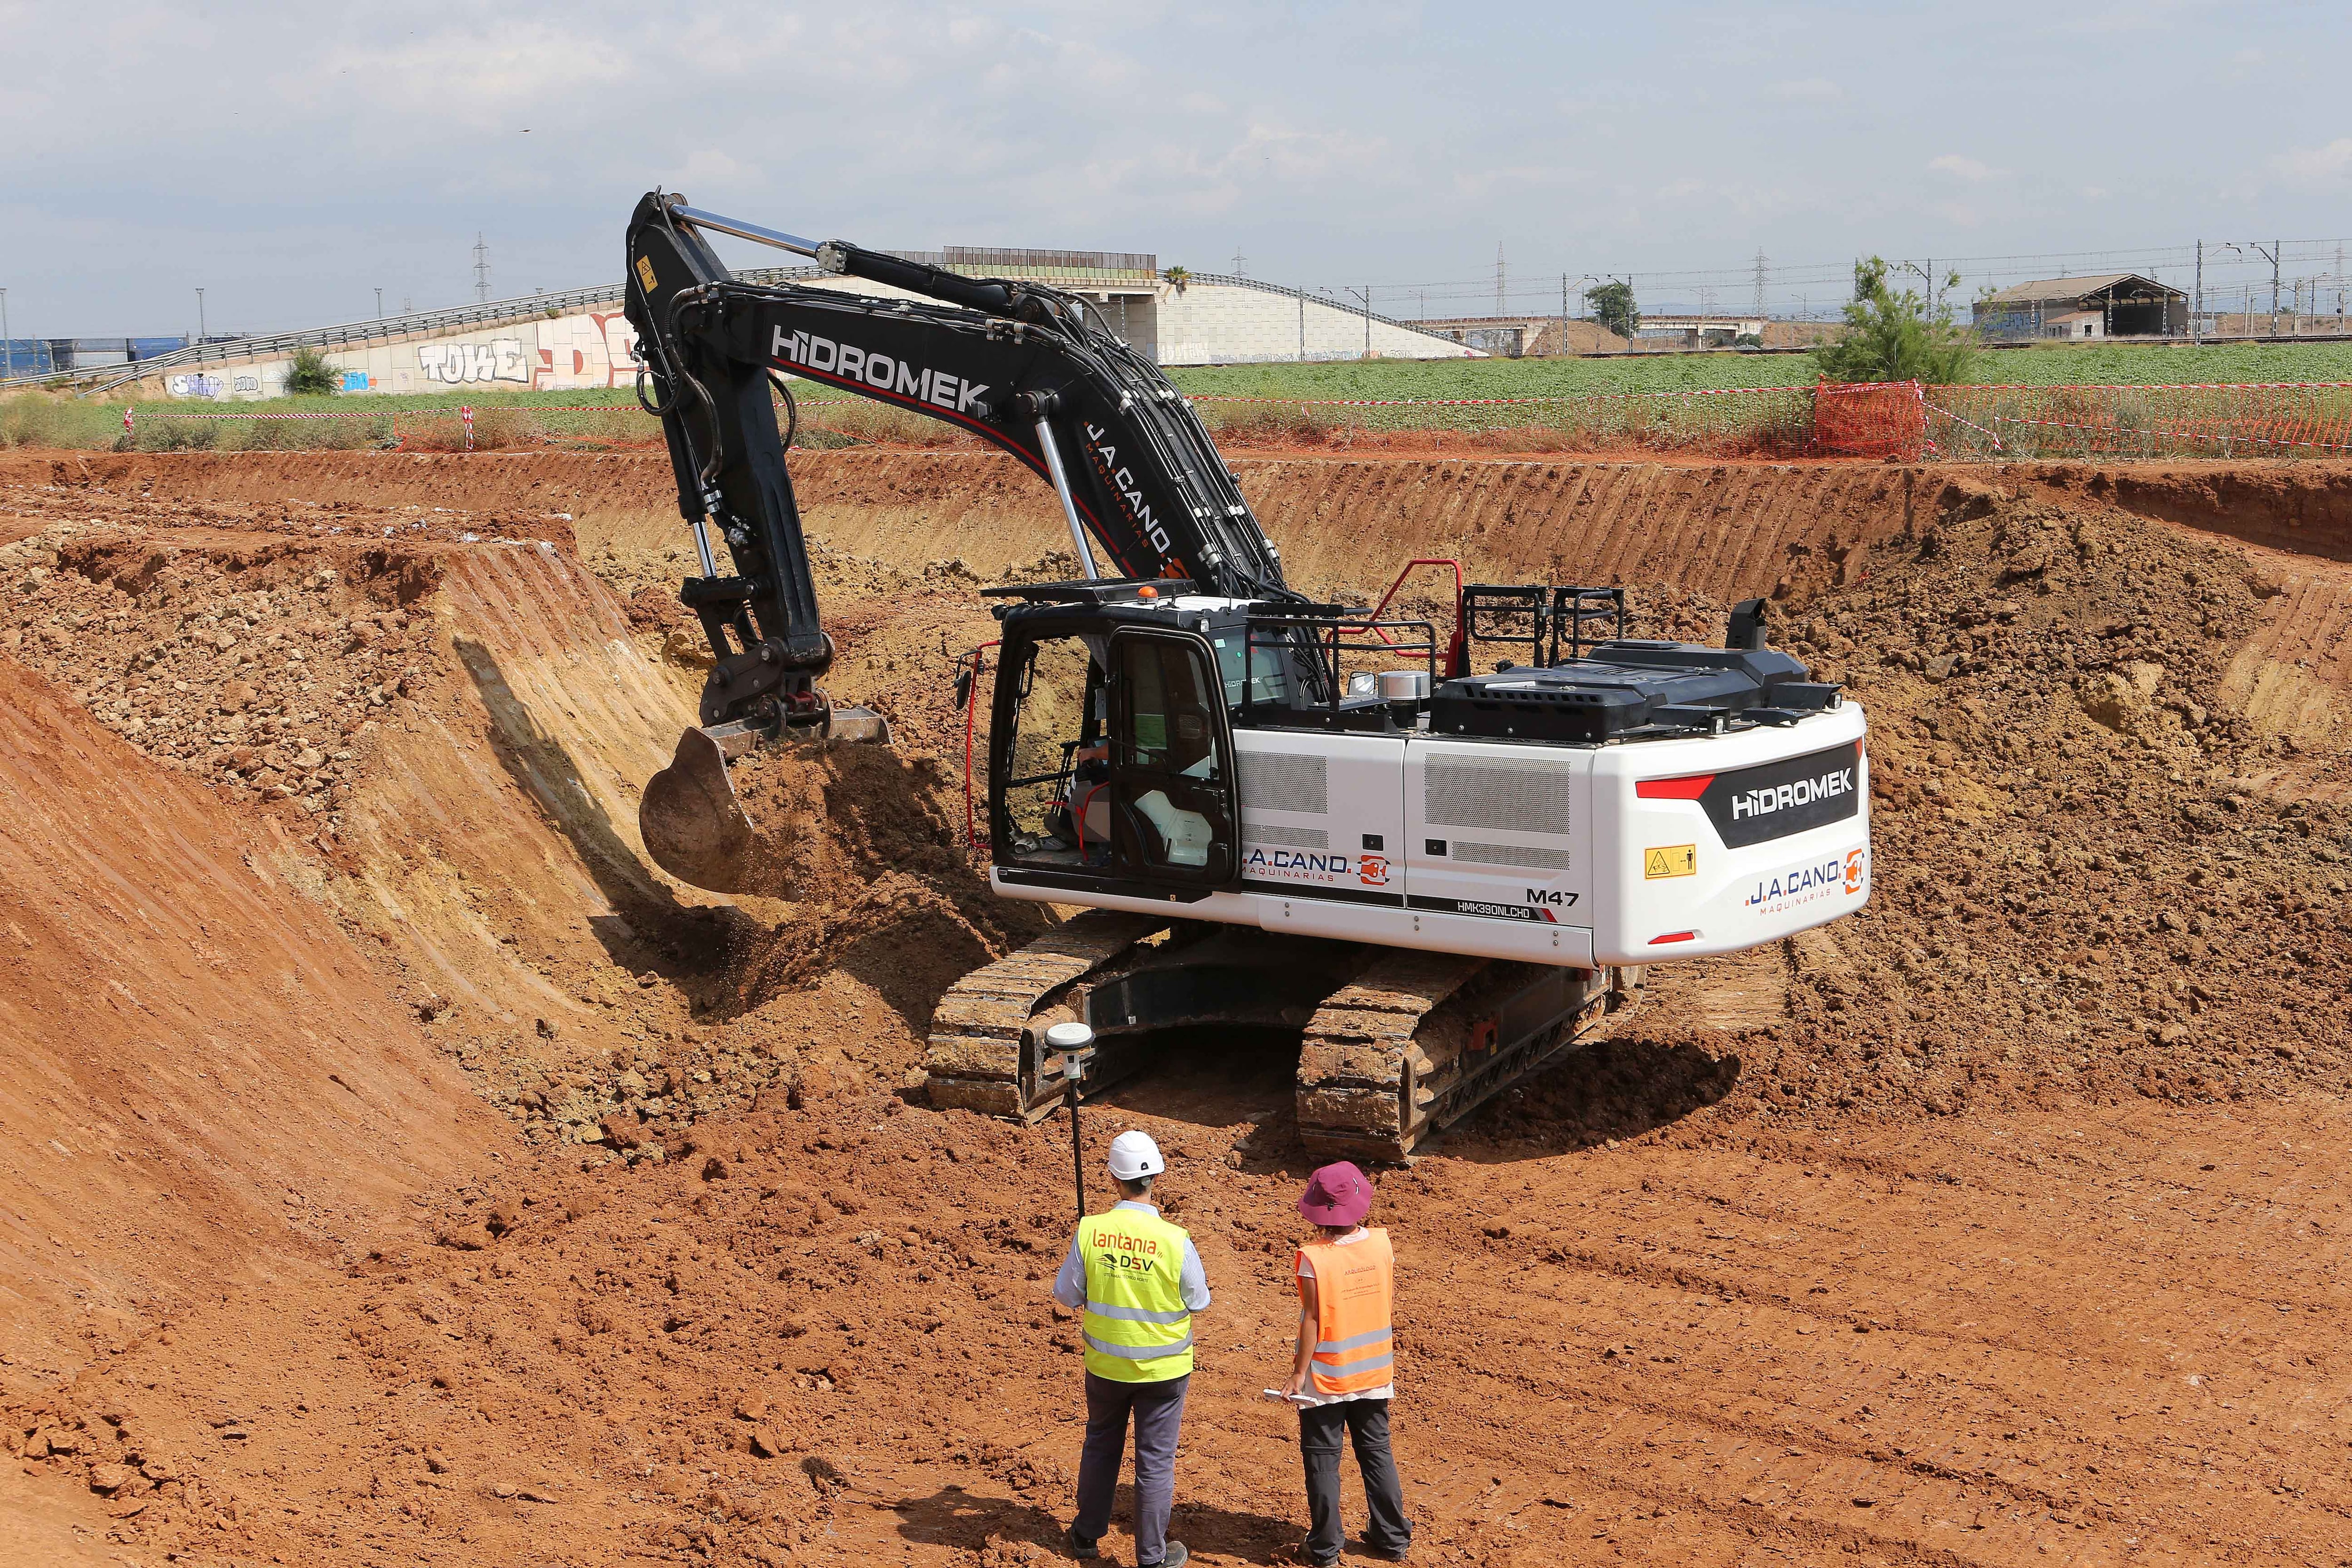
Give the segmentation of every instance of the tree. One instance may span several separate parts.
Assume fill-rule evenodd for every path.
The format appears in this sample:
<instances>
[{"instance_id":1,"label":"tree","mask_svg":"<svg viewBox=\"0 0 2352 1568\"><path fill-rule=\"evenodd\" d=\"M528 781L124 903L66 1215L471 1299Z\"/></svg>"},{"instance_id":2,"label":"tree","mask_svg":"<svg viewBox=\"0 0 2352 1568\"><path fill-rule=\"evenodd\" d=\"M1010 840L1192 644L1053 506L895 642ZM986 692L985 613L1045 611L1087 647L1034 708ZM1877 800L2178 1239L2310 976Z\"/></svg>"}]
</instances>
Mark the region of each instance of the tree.
<instances>
[{"instance_id":1,"label":"tree","mask_svg":"<svg viewBox=\"0 0 2352 1568\"><path fill-rule=\"evenodd\" d=\"M295 351L288 371L285 390L288 395L319 394L332 395L341 389L341 373L330 364L322 350L315 346L302 346Z\"/></svg>"},{"instance_id":2,"label":"tree","mask_svg":"<svg viewBox=\"0 0 2352 1568\"><path fill-rule=\"evenodd\" d=\"M1630 341L1638 328L1640 318L1632 285L1628 282L1612 280L1589 289L1583 297L1602 327Z\"/></svg>"},{"instance_id":3,"label":"tree","mask_svg":"<svg viewBox=\"0 0 2352 1568\"><path fill-rule=\"evenodd\" d=\"M1845 331L1836 342L1817 346L1813 354L1821 375L1840 382L1916 381L1936 385L1962 379L1977 352L1973 335L1954 324L1948 303L1931 307L1914 290L1895 290L1888 282L1889 265L1875 256L1854 266L1854 300L1844 308ZM1943 285L1947 289L1958 286L1956 271Z\"/></svg>"},{"instance_id":4,"label":"tree","mask_svg":"<svg viewBox=\"0 0 2352 1568\"><path fill-rule=\"evenodd\" d=\"M1181 266L1171 266L1165 269L1163 276L1180 296L1184 292L1191 277L1188 269Z\"/></svg>"}]
</instances>

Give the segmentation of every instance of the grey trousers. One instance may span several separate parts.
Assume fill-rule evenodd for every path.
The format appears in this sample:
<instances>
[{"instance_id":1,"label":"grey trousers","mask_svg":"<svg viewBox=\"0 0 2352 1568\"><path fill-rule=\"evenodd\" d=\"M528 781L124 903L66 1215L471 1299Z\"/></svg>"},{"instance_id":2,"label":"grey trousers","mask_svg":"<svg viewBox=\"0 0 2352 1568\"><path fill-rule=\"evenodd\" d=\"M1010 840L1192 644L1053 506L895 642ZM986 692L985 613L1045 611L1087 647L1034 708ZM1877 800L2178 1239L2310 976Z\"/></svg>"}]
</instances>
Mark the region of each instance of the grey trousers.
<instances>
[{"instance_id":1,"label":"grey trousers","mask_svg":"<svg viewBox=\"0 0 2352 1568\"><path fill-rule=\"evenodd\" d=\"M1139 1568L1150 1568L1163 1558L1172 1498L1173 1468L1189 1376L1154 1383L1128 1383L1100 1378L1089 1372L1085 1378L1088 1415L1077 1483L1077 1511L1073 1532L1084 1542L1098 1541L1108 1529L1130 1416L1134 1430L1136 1513L1134 1531Z\"/></svg>"},{"instance_id":2,"label":"grey trousers","mask_svg":"<svg viewBox=\"0 0 2352 1568\"><path fill-rule=\"evenodd\" d=\"M1340 1509L1339 1464L1343 1434L1350 1436L1364 1484L1370 1518L1363 1540L1370 1550L1400 1556L1411 1546L1412 1528L1403 1510L1399 1476L1390 1449L1388 1400L1354 1400L1299 1410L1300 1442L1310 1513L1307 1555L1314 1564L1337 1563L1345 1542Z\"/></svg>"}]
</instances>

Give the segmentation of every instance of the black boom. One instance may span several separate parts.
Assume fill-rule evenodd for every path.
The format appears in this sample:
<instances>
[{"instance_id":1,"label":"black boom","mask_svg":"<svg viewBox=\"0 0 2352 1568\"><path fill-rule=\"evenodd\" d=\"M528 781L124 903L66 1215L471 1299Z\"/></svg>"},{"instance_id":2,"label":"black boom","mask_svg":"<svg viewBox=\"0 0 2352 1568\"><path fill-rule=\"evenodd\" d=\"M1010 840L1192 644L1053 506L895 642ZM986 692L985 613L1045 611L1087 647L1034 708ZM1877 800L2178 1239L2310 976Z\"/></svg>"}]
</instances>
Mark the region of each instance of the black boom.
<instances>
[{"instance_id":1,"label":"black boom","mask_svg":"<svg viewBox=\"0 0 2352 1568\"><path fill-rule=\"evenodd\" d=\"M1222 597L1292 601L1277 557L1198 417L1157 366L1106 330L1081 299L1034 284L975 279L835 241L813 248L821 267L923 296L916 300L736 280L719 259L680 197L656 192L641 200L627 232L626 314L641 338L643 399L662 417L686 520L715 528L729 549L734 574L720 575L706 546L704 574L686 582L681 597L700 617L719 661L704 694L702 721L810 722L823 716L814 682L831 660L771 396L771 372L787 373L960 426L1010 453L1050 483L1062 468L1071 508L1119 577L1187 579Z\"/></svg>"}]
</instances>

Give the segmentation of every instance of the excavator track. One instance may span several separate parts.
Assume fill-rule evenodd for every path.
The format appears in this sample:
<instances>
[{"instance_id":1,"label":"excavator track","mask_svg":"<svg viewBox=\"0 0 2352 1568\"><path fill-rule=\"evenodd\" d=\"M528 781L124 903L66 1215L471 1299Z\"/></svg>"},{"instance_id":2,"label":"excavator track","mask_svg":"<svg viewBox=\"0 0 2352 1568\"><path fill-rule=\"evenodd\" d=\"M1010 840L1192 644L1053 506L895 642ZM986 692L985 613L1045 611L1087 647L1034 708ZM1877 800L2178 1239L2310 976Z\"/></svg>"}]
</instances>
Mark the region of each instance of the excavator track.
<instances>
[{"instance_id":1,"label":"excavator track","mask_svg":"<svg viewBox=\"0 0 2352 1568\"><path fill-rule=\"evenodd\" d=\"M1170 926L1167 918L1096 909L1080 913L1031 943L961 978L941 999L935 1011L926 1053L929 1090L933 1104L1028 1121L1039 1121L1060 1101L1063 1088L1059 1068L1039 1047L1045 1031L1055 1023L1082 1016L1082 998L1073 994L1079 984ZM1098 1085L1120 1075L1119 1056L1107 1051L1098 1057L1092 1081Z\"/></svg>"},{"instance_id":2,"label":"excavator track","mask_svg":"<svg viewBox=\"0 0 2352 1568\"><path fill-rule=\"evenodd\" d=\"M1585 971L1292 937L1123 911L1089 910L960 981L938 1005L925 1058L932 1104L1034 1123L1060 1104L1064 1089L1057 1060L1039 1047L1045 1030L1060 1021L1083 1018L1097 1028L1097 1051L1087 1086L1090 1096L1142 1067L1155 1034L1210 1026L1303 1030L1296 1090L1299 1136L1311 1155L1402 1163L1420 1142L1574 1047L1601 1018L1638 997L1639 971Z\"/></svg>"},{"instance_id":3,"label":"excavator track","mask_svg":"<svg viewBox=\"0 0 2352 1568\"><path fill-rule=\"evenodd\" d=\"M1423 1139L1466 1116L1493 1095L1539 1070L1590 1033L1604 1016L1637 998L1640 972L1579 970L1391 949L1379 953L1353 981L1331 994L1306 1026L1297 1075L1298 1134L1312 1156L1402 1163Z\"/></svg>"}]
</instances>

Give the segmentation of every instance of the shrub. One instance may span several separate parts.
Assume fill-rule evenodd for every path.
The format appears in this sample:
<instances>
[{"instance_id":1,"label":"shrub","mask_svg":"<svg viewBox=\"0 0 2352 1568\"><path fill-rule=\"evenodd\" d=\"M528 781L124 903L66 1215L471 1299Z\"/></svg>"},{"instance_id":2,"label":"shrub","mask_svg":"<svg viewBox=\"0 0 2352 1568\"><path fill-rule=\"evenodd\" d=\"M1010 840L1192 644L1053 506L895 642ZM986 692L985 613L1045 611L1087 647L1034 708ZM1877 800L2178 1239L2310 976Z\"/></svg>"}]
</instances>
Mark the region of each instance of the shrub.
<instances>
[{"instance_id":1,"label":"shrub","mask_svg":"<svg viewBox=\"0 0 2352 1568\"><path fill-rule=\"evenodd\" d=\"M290 395L333 395L341 388L341 373L330 364L323 351L317 347L308 345L296 349L289 364L285 385L285 392Z\"/></svg>"},{"instance_id":2,"label":"shrub","mask_svg":"<svg viewBox=\"0 0 2352 1568\"><path fill-rule=\"evenodd\" d=\"M1850 383L1903 381L1944 384L1964 380L1976 352L1972 335L1954 325L1948 304L1931 309L1915 291L1895 291L1888 283L1888 264L1878 257L1855 264L1854 300L1844 308L1846 331L1836 342L1818 346L1812 353L1820 374L1832 380ZM1948 287L1958 283L1955 273Z\"/></svg>"},{"instance_id":3,"label":"shrub","mask_svg":"<svg viewBox=\"0 0 2352 1568\"><path fill-rule=\"evenodd\" d=\"M241 444L244 449L274 451L350 450L389 441L391 422L389 415L363 419L279 420L257 419L244 427Z\"/></svg>"},{"instance_id":4,"label":"shrub","mask_svg":"<svg viewBox=\"0 0 2352 1568\"><path fill-rule=\"evenodd\" d=\"M165 452L211 449L219 442L221 422L206 419L179 419L158 417L136 423L138 450Z\"/></svg>"},{"instance_id":5,"label":"shrub","mask_svg":"<svg viewBox=\"0 0 2352 1568\"><path fill-rule=\"evenodd\" d=\"M803 397L800 404L800 427L794 445L806 449L822 449L828 445L881 443L925 447L976 446L977 439L954 425L892 405L860 399L855 402L816 401Z\"/></svg>"},{"instance_id":6,"label":"shrub","mask_svg":"<svg viewBox=\"0 0 2352 1568\"><path fill-rule=\"evenodd\" d=\"M29 392L0 398L0 448L24 447L89 449L102 449L115 444L122 435L123 405L84 401L64 393Z\"/></svg>"}]
</instances>

